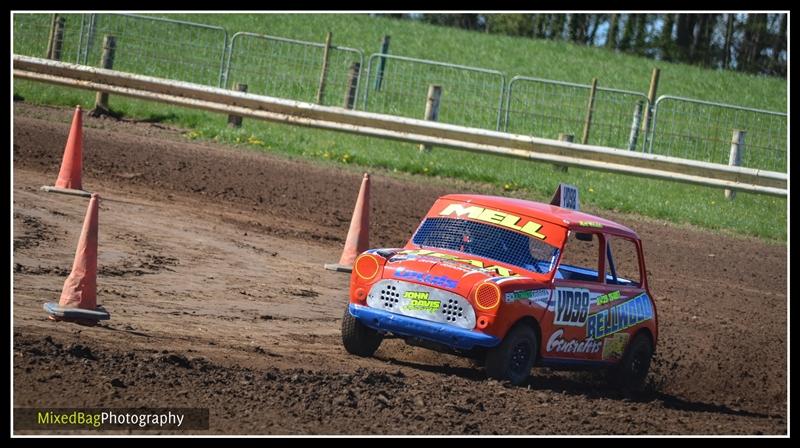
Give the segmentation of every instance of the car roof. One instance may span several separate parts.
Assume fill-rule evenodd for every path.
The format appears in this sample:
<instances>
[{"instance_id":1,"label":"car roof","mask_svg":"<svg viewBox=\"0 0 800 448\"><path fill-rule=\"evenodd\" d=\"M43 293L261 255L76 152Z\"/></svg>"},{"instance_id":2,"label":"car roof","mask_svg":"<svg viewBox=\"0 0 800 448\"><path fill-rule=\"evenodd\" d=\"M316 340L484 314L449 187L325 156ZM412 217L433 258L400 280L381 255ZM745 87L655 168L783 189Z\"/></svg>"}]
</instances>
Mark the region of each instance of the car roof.
<instances>
[{"instance_id":1,"label":"car roof","mask_svg":"<svg viewBox=\"0 0 800 448\"><path fill-rule=\"evenodd\" d=\"M602 225L602 232L638 239L636 232L624 225L590 214L543 203L520 199L495 196L464 194L451 194L440 197L441 199L472 203L479 205L526 216L566 227L571 230L588 230L597 229L596 225L585 226L580 223L593 223Z\"/></svg>"}]
</instances>

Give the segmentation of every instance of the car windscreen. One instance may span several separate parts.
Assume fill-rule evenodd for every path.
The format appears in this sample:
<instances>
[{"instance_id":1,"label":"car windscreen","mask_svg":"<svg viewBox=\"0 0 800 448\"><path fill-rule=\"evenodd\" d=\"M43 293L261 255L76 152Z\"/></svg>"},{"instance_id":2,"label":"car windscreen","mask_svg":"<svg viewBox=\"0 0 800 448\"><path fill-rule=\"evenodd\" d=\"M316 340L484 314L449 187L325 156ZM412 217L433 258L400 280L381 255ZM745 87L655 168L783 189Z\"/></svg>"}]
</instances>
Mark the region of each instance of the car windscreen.
<instances>
[{"instance_id":1,"label":"car windscreen","mask_svg":"<svg viewBox=\"0 0 800 448\"><path fill-rule=\"evenodd\" d=\"M426 218L417 230L412 239L413 243L419 246L453 250L517 266L530 271L546 274L552 271L558 258L559 249L537 238L510 230L487 224L462 219L444 218Z\"/></svg>"}]
</instances>

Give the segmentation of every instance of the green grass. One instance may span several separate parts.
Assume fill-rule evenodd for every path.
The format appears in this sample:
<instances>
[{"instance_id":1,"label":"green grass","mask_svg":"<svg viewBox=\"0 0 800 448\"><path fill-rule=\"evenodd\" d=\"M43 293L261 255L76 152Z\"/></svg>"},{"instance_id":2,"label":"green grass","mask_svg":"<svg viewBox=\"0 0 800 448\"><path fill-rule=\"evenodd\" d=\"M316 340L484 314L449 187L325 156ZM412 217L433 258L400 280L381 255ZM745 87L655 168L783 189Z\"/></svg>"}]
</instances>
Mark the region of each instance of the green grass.
<instances>
[{"instance_id":1,"label":"green grass","mask_svg":"<svg viewBox=\"0 0 800 448\"><path fill-rule=\"evenodd\" d=\"M225 126L226 116L112 96L111 107L127 116L162 121L190 129L186 136L190 139L210 139L277 153L364 167L375 167L427 176L462 179L493 184L524 197L541 200L549 196L559 182L573 183L580 188L582 203L605 209L634 213L650 217L785 242L787 231L787 200L773 197L739 193L734 201L726 201L721 190L571 168L568 173L555 172L549 165L446 149L436 148L429 154L420 154L415 145L318 130L245 120L242 130L230 130ZM367 54L377 51L384 33L392 35L391 53L484 67L519 74L584 83L596 75L604 86L645 91L654 61L569 44L482 34L409 22L355 15L307 14L260 15L256 14L181 15L182 19L224 26L231 32L243 30L321 42L326 31L332 30L335 44L363 48ZM691 66L657 62L662 71L660 93L780 110L786 108L786 80L702 69ZM14 81L14 93L33 103L93 107L94 94L88 92L23 81Z\"/></svg>"}]
</instances>

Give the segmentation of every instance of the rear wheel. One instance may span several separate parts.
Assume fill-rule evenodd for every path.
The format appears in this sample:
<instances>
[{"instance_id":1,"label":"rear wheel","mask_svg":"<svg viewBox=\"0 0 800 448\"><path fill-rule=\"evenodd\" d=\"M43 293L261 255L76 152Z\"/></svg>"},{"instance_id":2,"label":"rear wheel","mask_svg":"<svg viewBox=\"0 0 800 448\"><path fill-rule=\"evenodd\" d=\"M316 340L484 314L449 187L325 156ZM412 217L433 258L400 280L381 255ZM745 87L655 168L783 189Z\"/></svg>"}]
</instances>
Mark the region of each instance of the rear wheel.
<instances>
[{"instance_id":1,"label":"rear wheel","mask_svg":"<svg viewBox=\"0 0 800 448\"><path fill-rule=\"evenodd\" d=\"M342 341L345 348L349 353L363 357L371 357L380 345L383 339L382 335L376 331L362 324L359 320L352 316L347 308L345 310L341 328L342 332Z\"/></svg>"},{"instance_id":2,"label":"rear wheel","mask_svg":"<svg viewBox=\"0 0 800 448\"><path fill-rule=\"evenodd\" d=\"M630 343L622 359L618 365L610 371L610 378L612 385L618 388L626 395L635 395L643 392L653 353L653 348L649 337L643 333L639 333Z\"/></svg>"},{"instance_id":3,"label":"rear wheel","mask_svg":"<svg viewBox=\"0 0 800 448\"><path fill-rule=\"evenodd\" d=\"M537 356L538 348L538 340L535 332L529 325L517 325L510 330L500 345L488 351L485 362L487 375L492 378L500 380L507 380L516 386L526 382Z\"/></svg>"}]
</instances>

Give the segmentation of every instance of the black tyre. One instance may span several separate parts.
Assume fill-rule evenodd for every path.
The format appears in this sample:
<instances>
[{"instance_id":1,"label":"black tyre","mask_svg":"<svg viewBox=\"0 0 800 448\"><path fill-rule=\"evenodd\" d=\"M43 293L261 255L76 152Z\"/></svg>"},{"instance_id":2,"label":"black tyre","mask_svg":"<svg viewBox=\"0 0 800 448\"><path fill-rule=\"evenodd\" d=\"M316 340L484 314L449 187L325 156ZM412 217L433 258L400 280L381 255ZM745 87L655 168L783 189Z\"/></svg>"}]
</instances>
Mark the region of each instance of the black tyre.
<instances>
[{"instance_id":1,"label":"black tyre","mask_svg":"<svg viewBox=\"0 0 800 448\"><path fill-rule=\"evenodd\" d=\"M371 357L380 345L383 339L382 335L376 331L364 325L357 319L350 314L346 307L342 323L342 341L345 348L349 353L363 357Z\"/></svg>"},{"instance_id":2,"label":"black tyre","mask_svg":"<svg viewBox=\"0 0 800 448\"><path fill-rule=\"evenodd\" d=\"M500 380L507 380L516 385L523 384L528 378L538 354L538 339L534 329L527 325L522 324L514 327L509 331L500 345L488 351L485 362L486 372L489 377Z\"/></svg>"},{"instance_id":3,"label":"black tyre","mask_svg":"<svg viewBox=\"0 0 800 448\"><path fill-rule=\"evenodd\" d=\"M636 395L642 393L645 387L646 379L650 366L653 354L653 347L649 337L643 333L639 333L629 344L623 357L619 364L609 372L611 384L619 389L626 395Z\"/></svg>"}]
</instances>

